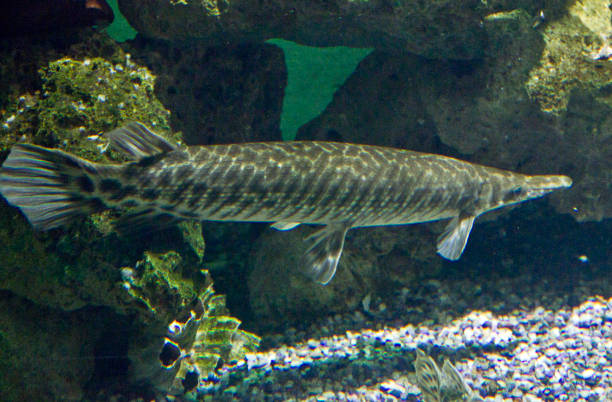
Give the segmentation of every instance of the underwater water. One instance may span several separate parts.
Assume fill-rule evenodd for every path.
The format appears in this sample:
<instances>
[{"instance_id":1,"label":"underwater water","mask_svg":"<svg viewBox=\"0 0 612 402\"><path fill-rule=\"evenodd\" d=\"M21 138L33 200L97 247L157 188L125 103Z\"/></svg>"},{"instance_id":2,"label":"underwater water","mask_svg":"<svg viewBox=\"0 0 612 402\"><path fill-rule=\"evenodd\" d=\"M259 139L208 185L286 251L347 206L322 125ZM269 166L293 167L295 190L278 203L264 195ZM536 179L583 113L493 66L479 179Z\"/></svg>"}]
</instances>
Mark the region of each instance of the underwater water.
<instances>
[{"instance_id":1,"label":"underwater water","mask_svg":"<svg viewBox=\"0 0 612 402\"><path fill-rule=\"evenodd\" d=\"M593 0L562 2L308 2L212 2L161 0L7 1L0 23L0 401L481 401L612 401L612 169L612 12L607 1Z\"/></svg>"}]
</instances>

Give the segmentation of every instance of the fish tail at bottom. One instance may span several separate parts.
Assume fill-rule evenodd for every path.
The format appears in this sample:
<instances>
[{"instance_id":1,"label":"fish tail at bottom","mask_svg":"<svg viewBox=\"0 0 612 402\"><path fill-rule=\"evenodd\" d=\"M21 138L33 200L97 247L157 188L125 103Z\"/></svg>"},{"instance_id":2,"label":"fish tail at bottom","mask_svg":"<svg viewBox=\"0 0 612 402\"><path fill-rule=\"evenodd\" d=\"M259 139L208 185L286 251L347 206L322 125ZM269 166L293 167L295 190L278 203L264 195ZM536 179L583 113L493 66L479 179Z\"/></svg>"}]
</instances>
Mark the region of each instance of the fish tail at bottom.
<instances>
[{"instance_id":1,"label":"fish tail at bottom","mask_svg":"<svg viewBox=\"0 0 612 402\"><path fill-rule=\"evenodd\" d=\"M90 213L102 210L106 208L104 204L96 194L96 184L104 174L109 172L110 167L93 163L56 149L51 149L29 144L19 144L14 146L0 170L0 192L12 206L18 206L33 226L40 230L47 230L64 224L76 216Z\"/></svg>"}]
</instances>

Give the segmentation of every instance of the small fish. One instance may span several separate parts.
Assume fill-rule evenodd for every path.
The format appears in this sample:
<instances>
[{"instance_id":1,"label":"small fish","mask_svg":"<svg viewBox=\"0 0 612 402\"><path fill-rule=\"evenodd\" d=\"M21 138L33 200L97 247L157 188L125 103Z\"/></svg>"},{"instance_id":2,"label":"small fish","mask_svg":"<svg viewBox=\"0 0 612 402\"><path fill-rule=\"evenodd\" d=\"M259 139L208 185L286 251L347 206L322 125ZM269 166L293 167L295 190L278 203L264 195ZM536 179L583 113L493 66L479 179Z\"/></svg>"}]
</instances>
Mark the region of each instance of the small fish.
<instances>
[{"instance_id":1,"label":"small fish","mask_svg":"<svg viewBox=\"0 0 612 402\"><path fill-rule=\"evenodd\" d=\"M417 385L422 393L422 399L427 402L447 402L458 401L475 402L484 400L471 390L459 373L449 360L445 359L441 371L433 359L420 349L416 348L416 352L417 356L414 364Z\"/></svg>"},{"instance_id":2,"label":"small fish","mask_svg":"<svg viewBox=\"0 0 612 402\"><path fill-rule=\"evenodd\" d=\"M554 190L570 187L573 181L567 176L530 176L478 165L443 156L383 147L342 143L298 141L201 146L178 146L151 132L144 125L134 122L105 134L110 146L133 161L122 164L97 164L59 150L28 144L15 144L0 170L0 192L9 202L21 210L36 229L45 230L65 224L76 215L90 213L109 208L128 209L118 226L129 227L166 220L197 220L274 222L272 226L280 230L289 230L303 223L326 225L305 239L308 246L303 265L311 277L322 284L328 283L334 275L342 250L347 230L354 227L409 224L451 218L446 229L438 239L437 252L449 260L457 260L462 254L475 218L484 212L544 195Z\"/></svg>"},{"instance_id":3,"label":"small fish","mask_svg":"<svg viewBox=\"0 0 612 402\"><path fill-rule=\"evenodd\" d=\"M449 360L445 358L441 372L440 387L440 394L444 400L451 401L466 401L470 402L483 401L483 399L478 395L468 386L463 378Z\"/></svg>"},{"instance_id":4,"label":"small fish","mask_svg":"<svg viewBox=\"0 0 612 402\"><path fill-rule=\"evenodd\" d=\"M414 364L417 384L422 393L423 400L427 402L441 402L441 397L440 391L441 383L441 373L437 365L433 359L420 349L416 348L417 357Z\"/></svg>"}]
</instances>

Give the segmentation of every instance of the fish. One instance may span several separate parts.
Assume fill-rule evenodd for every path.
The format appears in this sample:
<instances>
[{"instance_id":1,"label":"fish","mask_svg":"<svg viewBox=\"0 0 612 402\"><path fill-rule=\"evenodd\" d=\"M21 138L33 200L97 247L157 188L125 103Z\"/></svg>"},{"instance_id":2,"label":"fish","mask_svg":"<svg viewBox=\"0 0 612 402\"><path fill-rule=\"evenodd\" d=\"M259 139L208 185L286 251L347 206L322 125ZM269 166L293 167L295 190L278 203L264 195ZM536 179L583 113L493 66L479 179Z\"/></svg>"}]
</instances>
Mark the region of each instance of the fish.
<instances>
[{"instance_id":1,"label":"fish","mask_svg":"<svg viewBox=\"0 0 612 402\"><path fill-rule=\"evenodd\" d=\"M63 151L24 143L14 145L0 170L0 192L9 204L19 208L36 230L47 230L67 224L76 217L108 209L125 210L116 226L135 227L150 222L157 223L187 220L269 222L277 230L290 230L301 224L324 225L304 239L306 247L303 260L304 272L320 284L327 284L334 276L349 228L409 224L448 219L447 227L437 240L437 252L446 259L458 260L464 250L475 218L488 211L542 196L555 190L571 187L572 179L563 175L527 175L471 163L445 156L385 147L333 142L306 141L262 142L220 145L190 146L175 144L156 134L140 122L132 122L103 135L110 148L125 156L128 161L118 164L95 163Z\"/></svg>"},{"instance_id":2,"label":"fish","mask_svg":"<svg viewBox=\"0 0 612 402\"><path fill-rule=\"evenodd\" d=\"M436 363L433 359L420 349L416 348L416 352L417 356L414 365L417 385L421 391L423 399L428 402L437 402L441 401L441 396L440 392L441 384L441 373Z\"/></svg>"},{"instance_id":3,"label":"fish","mask_svg":"<svg viewBox=\"0 0 612 402\"><path fill-rule=\"evenodd\" d=\"M462 376L448 359L445 359L441 370L439 368L434 359L418 348L416 350L416 358L414 364L415 369L416 383L421 391L421 396L423 400L429 402L452 401L468 401L470 402L483 401L466 383Z\"/></svg>"},{"instance_id":4,"label":"fish","mask_svg":"<svg viewBox=\"0 0 612 402\"><path fill-rule=\"evenodd\" d=\"M32 33L60 31L95 25L101 27L109 25L114 19L114 13L105 0L5 0L0 10L0 37L6 37L21 36Z\"/></svg>"}]
</instances>

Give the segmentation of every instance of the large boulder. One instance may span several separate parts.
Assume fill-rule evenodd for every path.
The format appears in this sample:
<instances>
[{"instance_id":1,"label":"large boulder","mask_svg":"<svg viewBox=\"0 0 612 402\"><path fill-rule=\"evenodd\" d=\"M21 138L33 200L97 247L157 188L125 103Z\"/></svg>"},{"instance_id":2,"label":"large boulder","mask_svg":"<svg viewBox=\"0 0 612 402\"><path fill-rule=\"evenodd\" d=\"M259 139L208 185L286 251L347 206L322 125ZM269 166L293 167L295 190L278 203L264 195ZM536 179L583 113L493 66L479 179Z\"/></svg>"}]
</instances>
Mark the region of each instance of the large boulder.
<instances>
[{"instance_id":1,"label":"large boulder","mask_svg":"<svg viewBox=\"0 0 612 402\"><path fill-rule=\"evenodd\" d=\"M268 44L237 44L226 46L209 46L203 43L189 45L147 40L139 40L129 44L135 60L151 69L157 78L155 93L162 103L172 111L171 124L177 131L181 131L185 142L191 145L281 140L280 123L284 89L288 79L281 48Z\"/></svg>"},{"instance_id":2,"label":"large boulder","mask_svg":"<svg viewBox=\"0 0 612 402\"><path fill-rule=\"evenodd\" d=\"M337 0L333 1L287 1L255 2L244 0L231 1L159 0L119 0L120 10L132 25L143 35L162 39L175 40L199 39L211 44L252 41L262 41L273 38L281 38L313 46L329 46L374 47L403 52L407 51L433 58L445 58L467 59L481 56L486 38L480 22L485 8L482 2L475 0L457 2L445 0L428 1L402 0L394 2Z\"/></svg>"}]
</instances>

